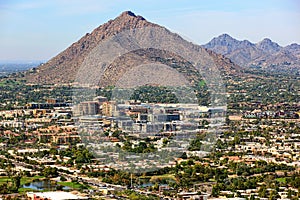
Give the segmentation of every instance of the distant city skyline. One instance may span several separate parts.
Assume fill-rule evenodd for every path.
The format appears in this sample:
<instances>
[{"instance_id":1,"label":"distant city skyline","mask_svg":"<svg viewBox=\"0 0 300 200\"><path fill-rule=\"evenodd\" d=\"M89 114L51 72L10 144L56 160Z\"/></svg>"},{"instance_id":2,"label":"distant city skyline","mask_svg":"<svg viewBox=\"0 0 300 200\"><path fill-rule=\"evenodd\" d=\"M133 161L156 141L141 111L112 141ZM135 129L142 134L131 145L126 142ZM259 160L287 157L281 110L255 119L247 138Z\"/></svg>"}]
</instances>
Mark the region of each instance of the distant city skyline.
<instances>
[{"instance_id":1,"label":"distant city skyline","mask_svg":"<svg viewBox=\"0 0 300 200\"><path fill-rule=\"evenodd\" d=\"M249 0L245 1L235 0L193 0L189 1L175 0L158 1L148 0L139 1L129 0L125 2L120 0L113 1L105 0L88 0L84 1L78 0L46 0L42 1L34 0L12 0L0 2L0 24L1 28L0 35L0 61L7 60L49 60L82 37L88 32L92 32L95 28L111 19L113 19L126 10L130 10L136 14L144 17L149 21L164 26L174 32L178 33L186 39L200 45L207 43L213 38L221 34L226 33L239 40L249 40L250 42L257 43L265 38L269 38L280 45L285 46L292 43L296 43L300 44L300 28L299 24L300 14L300 2L296 0Z\"/></svg>"}]
</instances>

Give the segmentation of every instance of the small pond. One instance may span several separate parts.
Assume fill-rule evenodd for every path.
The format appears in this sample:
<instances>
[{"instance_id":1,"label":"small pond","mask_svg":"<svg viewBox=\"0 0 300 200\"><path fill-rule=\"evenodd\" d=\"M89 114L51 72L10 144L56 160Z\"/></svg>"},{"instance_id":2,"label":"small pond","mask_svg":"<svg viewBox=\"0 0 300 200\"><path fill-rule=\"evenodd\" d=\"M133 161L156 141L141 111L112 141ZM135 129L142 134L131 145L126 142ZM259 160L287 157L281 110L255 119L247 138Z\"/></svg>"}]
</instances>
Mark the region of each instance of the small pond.
<instances>
[{"instance_id":1,"label":"small pond","mask_svg":"<svg viewBox=\"0 0 300 200\"><path fill-rule=\"evenodd\" d=\"M25 184L20 187L25 188L29 188L35 190L47 190L52 191L50 190L54 190L58 189L56 188L61 186L60 185L56 183L58 182L47 180L36 180L30 183ZM65 190L69 190L72 188L65 186L63 186L62 189Z\"/></svg>"}]
</instances>

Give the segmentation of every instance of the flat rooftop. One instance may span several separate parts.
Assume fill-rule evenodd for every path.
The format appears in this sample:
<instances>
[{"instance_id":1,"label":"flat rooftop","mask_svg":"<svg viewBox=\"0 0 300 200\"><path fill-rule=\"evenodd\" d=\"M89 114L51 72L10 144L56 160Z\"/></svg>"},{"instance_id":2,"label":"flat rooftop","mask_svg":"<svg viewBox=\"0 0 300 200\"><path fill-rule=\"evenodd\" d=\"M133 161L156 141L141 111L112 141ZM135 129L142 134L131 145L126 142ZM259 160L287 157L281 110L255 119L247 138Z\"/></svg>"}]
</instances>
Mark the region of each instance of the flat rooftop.
<instances>
[{"instance_id":1,"label":"flat rooftop","mask_svg":"<svg viewBox=\"0 0 300 200\"><path fill-rule=\"evenodd\" d=\"M54 191L52 192L29 192L28 191L27 196L30 197L34 196L46 199L45 198L53 200L68 200L83 199L87 199L89 198L73 194L69 192L59 191Z\"/></svg>"}]
</instances>

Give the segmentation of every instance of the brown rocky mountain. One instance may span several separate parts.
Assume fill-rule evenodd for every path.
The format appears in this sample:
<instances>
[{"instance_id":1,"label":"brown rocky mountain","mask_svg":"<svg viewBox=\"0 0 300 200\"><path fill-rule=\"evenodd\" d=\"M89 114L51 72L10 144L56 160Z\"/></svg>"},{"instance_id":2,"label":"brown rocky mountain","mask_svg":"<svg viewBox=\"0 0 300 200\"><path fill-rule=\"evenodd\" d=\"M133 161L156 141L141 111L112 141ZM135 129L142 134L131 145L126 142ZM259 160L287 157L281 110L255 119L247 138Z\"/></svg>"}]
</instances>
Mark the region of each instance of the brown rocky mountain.
<instances>
[{"instance_id":1,"label":"brown rocky mountain","mask_svg":"<svg viewBox=\"0 0 300 200\"><path fill-rule=\"evenodd\" d=\"M248 66L263 68L269 70L274 70L279 71L290 70L294 72L300 72L300 45L296 44L292 44L285 47L282 47L276 43L267 38L263 39L262 41L255 44L250 42L246 40L240 41L233 38L227 34L223 34L219 36L214 38L208 43L202 46L213 51L221 54L225 56L242 67L250 67Z\"/></svg>"},{"instance_id":2,"label":"brown rocky mountain","mask_svg":"<svg viewBox=\"0 0 300 200\"><path fill-rule=\"evenodd\" d=\"M295 56L299 59L300 59L300 45L295 43L289 45L285 47L284 46L284 50L294 55Z\"/></svg>"},{"instance_id":3,"label":"brown rocky mountain","mask_svg":"<svg viewBox=\"0 0 300 200\"><path fill-rule=\"evenodd\" d=\"M281 46L280 46L276 43L271 41L270 39L266 38L256 44L255 46L259 49L263 51L264 52L272 54L273 53L279 52L282 48Z\"/></svg>"},{"instance_id":4,"label":"brown rocky mountain","mask_svg":"<svg viewBox=\"0 0 300 200\"><path fill-rule=\"evenodd\" d=\"M169 31L165 28L156 24L149 22L144 18L136 15L130 11L126 11L113 20L111 20L95 29L90 33L88 33L79 40L50 60L46 63L40 66L35 70L25 73L26 80L30 83L45 84L53 84L70 83L76 80L76 76L89 70L82 70L83 63L90 69L88 74L85 76L99 76L98 71L101 71L101 66L92 64L91 65L87 64L86 58L92 54L99 45L104 44L108 40L112 38L116 35L128 30L151 28L155 29L155 33L145 32L139 33L142 43L145 37L147 39L151 39L152 35L159 35L159 38L156 37L157 43L161 43L168 47L168 43L175 43L179 49L197 51L201 54L208 56L221 73L227 75L236 75L241 73L241 68L222 55L216 53L199 46L186 41L176 34ZM186 60L179 56L173 53L171 47L168 53L168 49L160 51L149 48L147 51L143 50L135 50L136 56L131 53L123 55L119 58L110 63L107 69L111 69L111 72L105 72L105 77L110 77L105 80L107 84L121 73L125 72L125 68L134 63L134 59L140 60L135 56L147 58L146 60L158 62L159 61L164 64L174 65L174 63L181 63L181 67L186 68L181 71L189 71ZM127 45L132 46L139 45L136 40L126 38ZM96 63L100 62L96 56L92 62ZM203 66L210 67L203 60ZM171 37L173 41L169 41ZM123 57L127 55L127 59Z\"/></svg>"}]
</instances>

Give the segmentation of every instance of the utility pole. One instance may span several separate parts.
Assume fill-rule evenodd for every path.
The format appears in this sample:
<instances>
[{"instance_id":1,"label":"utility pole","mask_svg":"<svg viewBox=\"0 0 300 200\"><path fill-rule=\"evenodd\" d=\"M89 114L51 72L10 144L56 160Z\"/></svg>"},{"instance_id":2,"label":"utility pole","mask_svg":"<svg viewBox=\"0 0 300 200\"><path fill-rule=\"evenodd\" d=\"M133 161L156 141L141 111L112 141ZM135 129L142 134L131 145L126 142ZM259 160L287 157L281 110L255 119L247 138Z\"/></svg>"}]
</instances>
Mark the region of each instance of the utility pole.
<instances>
[{"instance_id":1,"label":"utility pole","mask_svg":"<svg viewBox=\"0 0 300 200\"><path fill-rule=\"evenodd\" d=\"M131 175L131 190L133 188L132 179L132 172Z\"/></svg>"}]
</instances>

